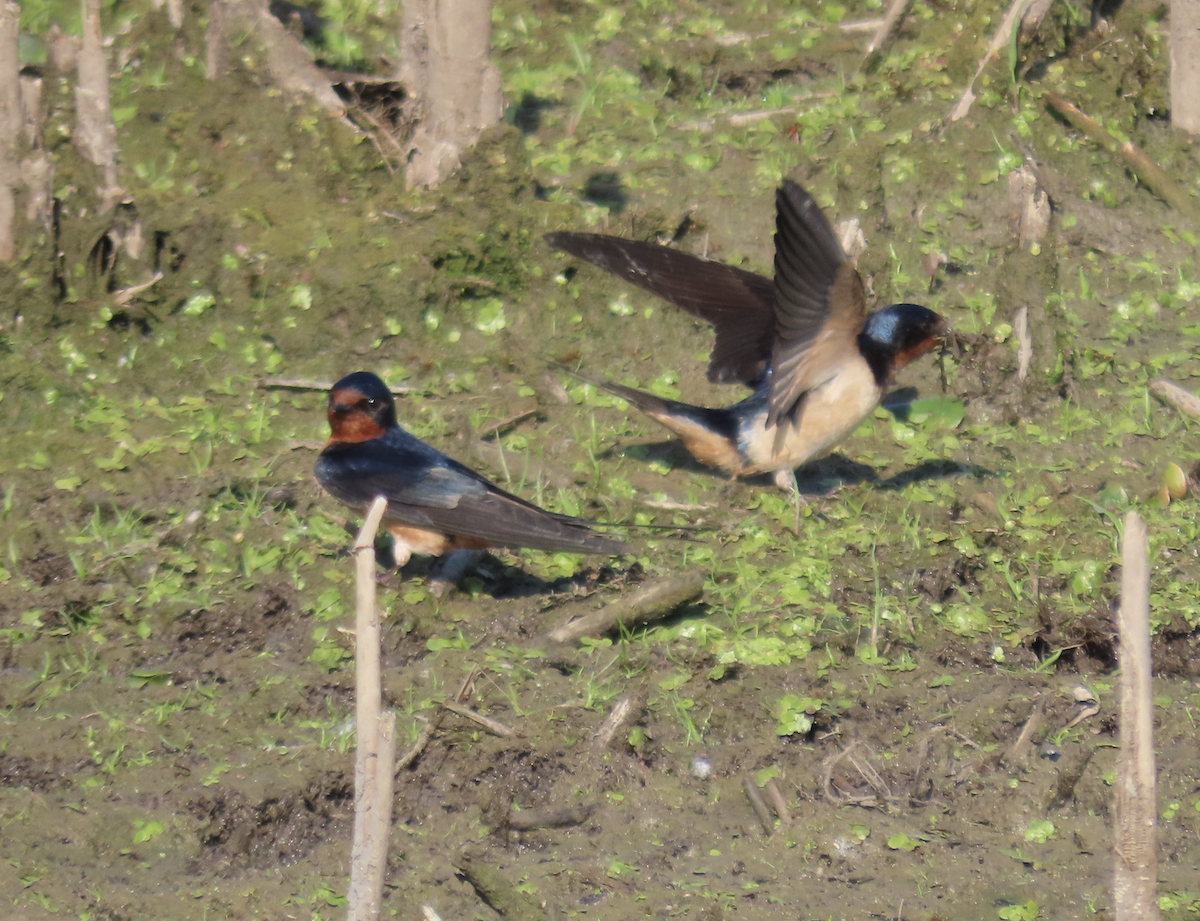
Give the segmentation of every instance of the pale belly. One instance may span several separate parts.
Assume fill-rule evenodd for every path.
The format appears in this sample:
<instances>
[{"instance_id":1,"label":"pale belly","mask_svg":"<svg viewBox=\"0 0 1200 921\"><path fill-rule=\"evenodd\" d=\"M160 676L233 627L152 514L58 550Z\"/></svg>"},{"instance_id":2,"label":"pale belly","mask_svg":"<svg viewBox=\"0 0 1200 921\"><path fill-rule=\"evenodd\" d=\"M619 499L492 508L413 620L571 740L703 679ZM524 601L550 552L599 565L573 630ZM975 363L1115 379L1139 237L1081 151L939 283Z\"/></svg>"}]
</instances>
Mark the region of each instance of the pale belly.
<instances>
[{"instance_id":1,"label":"pale belly","mask_svg":"<svg viewBox=\"0 0 1200 921\"><path fill-rule=\"evenodd\" d=\"M881 397L881 390L865 360L859 359L849 363L832 379L806 395L799 417L795 422L787 421L782 438L777 445L778 425L767 428L765 412L748 421L740 436L740 448L746 464L738 473L745 475L781 470L792 470L810 460L822 457L844 440L875 407Z\"/></svg>"}]
</instances>

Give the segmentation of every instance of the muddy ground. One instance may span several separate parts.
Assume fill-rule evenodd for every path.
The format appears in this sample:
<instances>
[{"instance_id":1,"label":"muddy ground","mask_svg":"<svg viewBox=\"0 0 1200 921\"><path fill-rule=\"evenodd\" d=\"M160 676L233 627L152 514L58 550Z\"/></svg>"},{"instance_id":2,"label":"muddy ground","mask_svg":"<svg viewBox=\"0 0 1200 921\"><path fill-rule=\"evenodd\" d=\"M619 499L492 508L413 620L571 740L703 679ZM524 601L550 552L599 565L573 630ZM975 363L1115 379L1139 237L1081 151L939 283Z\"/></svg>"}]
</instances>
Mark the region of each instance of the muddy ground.
<instances>
[{"instance_id":1,"label":"muddy ground","mask_svg":"<svg viewBox=\"0 0 1200 921\"><path fill-rule=\"evenodd\" d=\"M384 915L416 920L428 904L443 918L1076 918L1109 914L1116 674L1113 629L1120 516L1137 507L1151 528L1163 917L1187 918L1200 907L1199 566L1195 499L1157 503L1167 463L1192 474L1200 457L1194 427L1147 392L1158 376L1195 388L1198 314L1197 228L1046 107L1052 89L1140 146L1195 195L1198 149L1166 121L1165 8L1145 1L1103 6L1109 22L1065 1L982 78L968 118L947 120L1004 10L998 3L919 0L895 47L873 74L855 75L868 33L844 26L879 15L879 3L505 2L495 5L493 39L510 113L439 192L406 192L391 149L272 86L252 41L236 47L226 77L204 80L206 8L185 5L181 30L144 2L104 8L126 206L97 217L94 172L71 147L73 75L55 71L43 41L57 8L27 4L23 60L43 81L59 230L27 225L0 285L0 891L10 918L152 919L333 918L345 911L352 799L352 563L345 551L359 522L316 488L310 469L326 434L321 392L261 387L264 377L327 381L364 367L405 388L398 414L415 433L545 507L622 524L692 525L697 532L633 531L635 553L609 560L531 552L490 554L457 592L435 596L428 561L414 561L384 584L386 700L398 711L402 752L433 722L426 747L398 776ZM695 464L649 420L555 370L548 360L711 406L743 395L703 379L710 333L680 312L547 249L543 232L592 228L676 245L770 274L773 188L786 175L807 185L835 220L858 218L868 247L858 260L874 304L919 301L947 316L957 332L945 351L902 371L896 396L830 458L800 472L808 500L798 536L789 499L764 480L732 483ZM599 605L649 580L688 570L705 574L705 593L661 624L555 649L541 638L569 604ZM340 67L386 72L399 13L374 5L328 7L322 56ZM1008 173L1030 166L1053 208L1046 237L1020 244L1010 223ZM516 731L502 738L440 706L462 689L465 704ZM746 781L782 799L788 820L756 818ZM1027 307L1034 358L1020 380L1014 323ZM611 710L628 700L633 717L607 745L592 738ZM116 295L158 273L164 277L124 303Z\"/></svg>"}]
</instances>

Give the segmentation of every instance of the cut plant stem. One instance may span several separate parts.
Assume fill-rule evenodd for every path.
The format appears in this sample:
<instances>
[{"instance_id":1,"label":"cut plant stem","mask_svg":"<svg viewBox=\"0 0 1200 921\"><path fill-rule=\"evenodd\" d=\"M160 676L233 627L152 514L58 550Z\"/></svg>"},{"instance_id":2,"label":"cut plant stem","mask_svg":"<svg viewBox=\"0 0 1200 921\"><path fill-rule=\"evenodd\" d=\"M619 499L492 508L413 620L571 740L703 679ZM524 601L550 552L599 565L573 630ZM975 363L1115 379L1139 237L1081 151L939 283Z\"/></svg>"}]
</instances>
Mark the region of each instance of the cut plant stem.
<instances>
[{"instance_id":1,"label":"cut plant stem","mask_svg":"<svg viewBox=\"0 0 1200 921\"><path fill-rule=\"evenodd\" d=\"M107 57L103 44L99 0L84 0L82 11L83 39L77 64L78 82L75 91L76 113L76 129L72 137L83 156L100 169L103 186L98 190L103 212L112 207L123 193L117 185L116 159L118 154L115 125L112 120Z\"/></svg>"},{"instance_id":2,"label":"cut plant stem","mask_svg":"<svg viewBox=\"0 0 1200 921\"><path fill-rule=\"evenodd\" d=\"M7 0L0 0L0 262L10 262L15 254L14 222L16 211L15 189L17 181L16 149L21 127L20 86L18 56L20 28L20 6Z\"/></svg>"},{"instance_id":3,"label":"cut plant stem","mask_svg":"<svg viewBox=\"0 0 1200 921\"><path fill-rule=\"evenodd\" d=\"M1146 528L1138 513L1131 511L1125 517L1122 545L1122 584L1118 615L1120 682L1120 748L1117 760L1117 778L1114 791L1115 843L1114 908L1117 921L1140 921L1159 918L1157 899L1156 795L1149 613L1149 566Z\"/></svg>"},{"instance_id":4,"label":"cut plant stem","mask_svg":"<svg viewBox=\"0 0 1200 921\"><path fill-rule=\"evenodd\" d=\"M373 501L353 548L356 565L356 713L355 812L348 905L348 921L374 921L379 915L386 862L387 825L390 821L393 770L389 762L381 779L380 741L381 717L381 631L376 604L375 558L374 541L388 502L381 495ZM390 761L394 761L394 717L391 721ZM383 841L378 843L375 836L382 833ZM379 816L386 809L387 817Z\"/></svg>"}]
</instances>

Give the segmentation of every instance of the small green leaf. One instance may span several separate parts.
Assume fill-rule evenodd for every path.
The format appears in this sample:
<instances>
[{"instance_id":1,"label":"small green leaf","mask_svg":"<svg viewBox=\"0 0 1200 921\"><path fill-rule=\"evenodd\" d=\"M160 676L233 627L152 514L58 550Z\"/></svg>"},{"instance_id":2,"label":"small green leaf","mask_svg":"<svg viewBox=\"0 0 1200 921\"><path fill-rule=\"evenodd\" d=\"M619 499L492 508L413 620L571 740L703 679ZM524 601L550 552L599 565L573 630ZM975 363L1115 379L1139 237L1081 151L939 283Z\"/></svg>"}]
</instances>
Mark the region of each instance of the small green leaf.
<instances>
[{"instance_id":1,"label":"small green leaf","mask_svg":"<svg viewBox=\"0 0 1200 921\"><path fill-rule=\"evenodd\" d=\"M162 835L165 830L163 825L159 822L155 820L134 820L135 832L133 836L133 844L139 844L144 843Z\"/></svg>"},{"instance_id":2,"label":"small green leaf","mask_svg":"<svg viewBox=\"0 0 1200 921\"><path fill-rule=\"evenodd\" d=\"M1036 843L1044 843L1054 838L1056 834L1056 830L1052 821L1047 819L1043 820L1036 820L1030 823L1024 834L1024 838L1027 842Z\"/></svg>"},{"instance_id":3,"label":"small green leaf","mask_svg":"<svg viewBox=\"0 0 1200 921\"><path fill-rule=\"evenodd\" d=\"M136 689L140 689L150 685L163 686L170 684L171 678L171 673L152 669L135 669L128 674L126 682L129 687Z\"/></svg>"},{"instance_id":4,"label":"small green leaf","mask_svg":"<svg viewBox=\"0 0 1200 921\"><path fill-rule=\"evenodd\" d=\"M921 845L921 842L910 837L906 834L901 833L887 838L887 845L888 849L907 851L911 852Z\"/></svg>"},{"instance_id":5,"label":"small green leaf","mask_svg":"<svg viewBox=\"0 0 1200 921\"><path fill-rule=\"evenodd\" d=\"M719 161L719 156L711 156L695 151L683 156L684 163L690 168L698 172L705 173L710 171L715 168Z\"/></svg>"},{"instance_id":6,"label":"small green leaf","mask_svg":"<svg viewBox=\"0 0 1200 921\"><path fill-rule=\"evenodd\" d=\"M485 335L493 335L508 326L503 303L495 297L487 300L480 309L475 321L475 328Z\"/></svg>"},{"instance_id":7,"label":"small green leaf","mask_svg":"<svg viewBox=\"0 0 1200 921\"><path fill-rule=\"evenodd\" d=\"M778 736L798 734L807 734L812 727L814 715L824 707L824 701L820 699L798 697L794 695L786 695L774 705L773 714L776 720L776 732Z\"/></svg>"},{"instance_id":8,"label":"small green leaf","mask_svg":"<svg viewBox=\"0 0 1200 921\"><path fill-rule=\"evenodd\" d=\"M194 295L186 301L182 311L185 315L192 316L199 316L216 305L216 298L212 293L205 291L201 291Z\"/></svg>"},{"instance_id":9,"label":"small green leaf","mask_svg":"<svg viewBox=\"0 0 1200 921\"><path fill-rule=\"evenodd\" d=\"M998 910L998 916L1004 921L1033 921L1040 915L1040 909L1037 903L1032 900L1023 904L1006 906Z\"/></svg>"},{"instance_id":10,"label":"small green leaf","mask_svg":"<svg viewBox=\"0 0 1200 921\"><path fill-rule=\"evenodd\" d=\"M909 404L896 407L895 416L910 425L936 429L955 429L962 423L965 413L965 405L959 400L949 397L939 396L917 400Z\"/></svg>"}]
</instances>

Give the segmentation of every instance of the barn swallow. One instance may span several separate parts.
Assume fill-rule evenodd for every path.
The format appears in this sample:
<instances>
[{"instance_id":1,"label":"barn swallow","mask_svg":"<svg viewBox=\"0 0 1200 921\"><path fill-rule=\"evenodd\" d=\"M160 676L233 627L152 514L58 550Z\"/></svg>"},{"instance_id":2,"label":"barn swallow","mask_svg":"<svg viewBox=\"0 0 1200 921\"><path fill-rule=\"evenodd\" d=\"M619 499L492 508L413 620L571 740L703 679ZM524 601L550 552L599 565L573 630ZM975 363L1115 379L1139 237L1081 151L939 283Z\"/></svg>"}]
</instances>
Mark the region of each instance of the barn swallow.
<instances>
[{"instance_id":1,"label":"barn swallow","mask_svg":"<svg viewBox=\"0 0 1200 921\"><path fill-rule=\"evenodd\" d=\"M403 566L414 553L437 557L454 550L500 547L617 555L630 549L630 545L592 531L590 522L541 509L497 487L482 476L426 444L398 425L392 395L379 376L361 371L346 376L331 388L327 410L332 436L315 464L315 477L326 490L347 506L364 512L378 495L389 500L383 523L395 539L396 568Z\"/></svg>"},{"instance_id":2,"label":"barn swallow","mask_svg":"<svg viewBox=\"0 0 1200 921\"><path fill-rule=\"evenodd\" d=\"M707 375L712 382L741 382L755 388L750 397L727 408L704 408L669 400L609 382L583 377L619 396L680 437L688 451L701 463L722 469L733 477L772 472L778 485L799 497L794 469L831 451L876 407L897 370L936 347L948 331L944 319L921 305L894 304L867 315L862 281L814 199L798 185L787 180L777 192L774 279L653 244L604 235L568 232L548 234L549 245L588 261L664 299L714 326L715 340Z\"/></svg>"}]
</instances>

